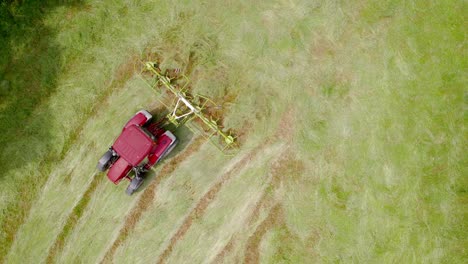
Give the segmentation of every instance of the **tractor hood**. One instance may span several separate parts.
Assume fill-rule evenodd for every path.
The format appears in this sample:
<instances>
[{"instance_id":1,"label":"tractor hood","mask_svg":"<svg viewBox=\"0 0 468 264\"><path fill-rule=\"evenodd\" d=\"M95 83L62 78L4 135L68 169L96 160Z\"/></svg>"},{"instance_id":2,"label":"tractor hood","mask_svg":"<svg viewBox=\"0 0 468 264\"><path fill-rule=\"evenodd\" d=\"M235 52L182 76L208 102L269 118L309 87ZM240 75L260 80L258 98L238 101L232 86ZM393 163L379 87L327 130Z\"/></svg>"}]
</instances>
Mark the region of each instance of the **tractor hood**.
<instances>
[{"instance_id":1,"label":"tractor hood","mask_svg":"<svg viewBox=\"0 0 468 264\"><path fill-rule=\"evenodd\" d=\"M118 160L112 165L107 174L108 178L115 184L118 184L120 180L124 178L129 172L132 168L132 165L130 164L122 158L118 158Z\"/></svg>"},{"instance_id":2,"label":"tractor hood","mask_svg":"<svg viewBox=\"0 0 468 264\"><path fill-rule=\"evenodd\" d=\"M144 158L146 158L153 147L156 143L152 140L150 136L137 125L131 125L123 130L121 134L114 143L113 148L118 154L120 157L125 159L129 164L133 166L137 166Z\"/></svg>"}]
</instances>

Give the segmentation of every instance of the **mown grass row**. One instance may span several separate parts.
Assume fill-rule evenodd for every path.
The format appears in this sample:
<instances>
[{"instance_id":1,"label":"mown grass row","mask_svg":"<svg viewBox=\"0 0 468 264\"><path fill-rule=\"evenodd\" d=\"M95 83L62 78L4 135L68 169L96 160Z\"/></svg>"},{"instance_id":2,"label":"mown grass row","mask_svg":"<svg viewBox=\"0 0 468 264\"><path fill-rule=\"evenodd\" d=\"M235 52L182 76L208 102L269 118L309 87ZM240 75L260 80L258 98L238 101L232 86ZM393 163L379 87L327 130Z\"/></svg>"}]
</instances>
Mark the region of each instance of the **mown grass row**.
<instances>
[{"instance_id":1,"label":"mown grass row","mask_svg":"<svg viewBox=\"0 0 468 264\"><path fill-rule=\"evenodd\" d=\"M340 2L302 1L270 3L223 2L172 4L132 1L115 4L90 1L76 6L55 7L40 20L50 33L53 44L41 58L48 61L54 46L60 47L61 66L53 93L33 110L24 129L2 150L2 165L13 157L20 165L5 171L14 176L0 179L7 190L2 196L4 212L0 221L11 221L13 228L27 212L34 195L27 199L24 209L19 201L19 190L35 194L71 141L66 141L86 118L101 93L108 86L117 66L126 58L125 54L146 52L164 54L163 67L184 66L191 54L197 63L192 72L193 90L220 99L234 101L224 120L226 127L247 129L249 141L258 141L280 128L293 135L294 141L288 143L303 166L300 170L287 170L282 180L283 188L269 191L282 203L284 220L263 235L259 258L271 262L295 262L312 258L327 261L384 262L436 262L444 260L455 263L463 259L466 230L463 220L466 182L463 178L464 114L464 90L466 61L464 57L463 3L431 1L368 1ZM244 256L245 244L255 228L249 225L239 235L226 259L233 261ZM186 246L173 257L180 259L198 251L188 236L189 240L178 243ZM288 111L292 112L292 129L283 129L281 117ZM152 220L143 218L141 229L157 233ZM127 244L135 243L143 237L149 241L152 234L137 234L128 238ZM223 210L213 210L205 221L218 219ZM72 233L75 238L82 228L91 234L83 221ZM145 252L131 250L126 257L135 259ZM197 225L196 232L209 233L209 226ZM34 190L28 180L42 176ZM33 146L27 157L18 150ZM170 223L159 223L158 226L170 227ZM89 215L90 224L98 221ZM190 197L188 189L181 197ZM22 74L15 77L23 83ZM100 254L88 248L89 254ZM71 257L69 245L64 247ZM28 49L18 44L16 49Z\"/></svg>"}]
</instances>

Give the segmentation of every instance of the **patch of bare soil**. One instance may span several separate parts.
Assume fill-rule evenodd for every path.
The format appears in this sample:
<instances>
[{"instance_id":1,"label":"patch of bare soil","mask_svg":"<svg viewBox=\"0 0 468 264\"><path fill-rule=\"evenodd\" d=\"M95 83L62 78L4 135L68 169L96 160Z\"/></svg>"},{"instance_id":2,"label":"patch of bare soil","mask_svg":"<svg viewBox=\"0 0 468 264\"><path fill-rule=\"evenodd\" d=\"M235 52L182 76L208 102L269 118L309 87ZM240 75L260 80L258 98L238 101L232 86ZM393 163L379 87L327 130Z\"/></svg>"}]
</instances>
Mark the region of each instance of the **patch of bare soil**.
<instances>
[{"instance_id":1,"label":"patch of bare soil","mask_svg":"<svg viewBox=\"0 0 468 264\"><path fill-rule=\"evenodd\" d=\"M265 148L266 144L260 144L248 154L233 165L232 168L221 176L219 181L214 184L200 199L196 205L191 211L188 215L183 221L181 225L176 232L171 238L167 247L163 251L158 260L157 263L165 263L167 259L172 252L177 242L184 237L184 236L190 228L194 220L199 219L204 213L207 207L209 206L226 182L230 180L236 173L244 167Z\"/></svg>"},{"instance_id":2,"label":"patch of bare soil","mask_svg":"<svg viewBox=\"0 0 468 264\"><path fill-rule=\"evenodd\" d=\"M123 226L119 232L118 236L103 258L102 263L111 263L116 250L124 242L128 236L134 229L136 225L140 220L144 212L148 209L155 197L155 191L160 182L174 171L182 161L183 161L199 150L202 145L205 141L203 137L198 137L181 153L169 161L161 170L157 177L149 184L140 197L136 205L127 216Z\"/></svg>"}]
</instances>

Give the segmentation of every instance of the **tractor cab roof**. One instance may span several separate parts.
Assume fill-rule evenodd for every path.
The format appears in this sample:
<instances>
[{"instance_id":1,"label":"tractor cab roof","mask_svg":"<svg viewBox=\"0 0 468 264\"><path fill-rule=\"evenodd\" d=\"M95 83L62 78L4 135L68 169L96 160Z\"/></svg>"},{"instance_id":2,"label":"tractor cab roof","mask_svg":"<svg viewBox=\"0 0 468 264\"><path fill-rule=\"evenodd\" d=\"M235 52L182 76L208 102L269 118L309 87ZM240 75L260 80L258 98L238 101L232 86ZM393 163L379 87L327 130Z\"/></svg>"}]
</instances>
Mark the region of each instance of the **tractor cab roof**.
<instances>
[{"instance_id":1,"label":"tractor cab roof","mask_svg":"<svg viewBox=\"0 0 468 264\"><path fill-rule=\"evenodd\" d=\"M118 153L120 157L125 159L127 162L133 166L137 166L150 152L155 144L151 137L137 125L132 125L125 128L115 142L112 148Z\"/></svg>"}]
</instances>

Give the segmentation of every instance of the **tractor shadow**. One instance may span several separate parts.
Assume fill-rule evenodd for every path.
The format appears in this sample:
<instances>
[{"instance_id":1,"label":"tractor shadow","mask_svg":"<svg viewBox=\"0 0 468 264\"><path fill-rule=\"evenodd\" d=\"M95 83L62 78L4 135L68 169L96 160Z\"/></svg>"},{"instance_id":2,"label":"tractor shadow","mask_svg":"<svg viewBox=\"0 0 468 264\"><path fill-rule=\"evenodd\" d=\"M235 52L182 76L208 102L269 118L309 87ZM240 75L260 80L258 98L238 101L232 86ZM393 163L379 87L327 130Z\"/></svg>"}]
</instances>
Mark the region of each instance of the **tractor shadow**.
<instances>
[{"instance_id":1,"label":"tractor shadow","mask_svg":"<svg viewBox=\"0 0 468 264\"><path fill-rule=\"evenodd\" d=\"M177 128L171 124L166 126L165 125L165 129L171 131L175 135L178 140L177 146L160 162L154 166L154 169L158 171L164 166L166 166L170 160L185 150L193 138L195 134L189 129L185 126L180 126ZM169 175L158 175L158 173L152 170L146 173L145 180L142 185L135 193L138 193L144 191L150 183L156 180L158 181L157 185L159 185L160 181Z\"/></svg>"}]
</instances>

